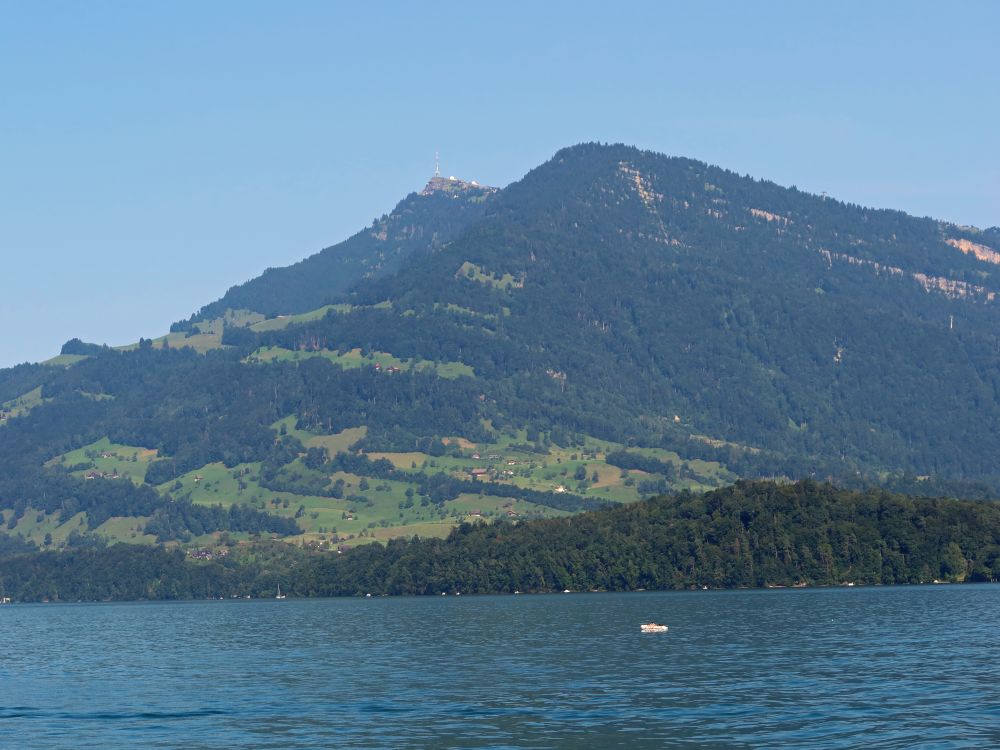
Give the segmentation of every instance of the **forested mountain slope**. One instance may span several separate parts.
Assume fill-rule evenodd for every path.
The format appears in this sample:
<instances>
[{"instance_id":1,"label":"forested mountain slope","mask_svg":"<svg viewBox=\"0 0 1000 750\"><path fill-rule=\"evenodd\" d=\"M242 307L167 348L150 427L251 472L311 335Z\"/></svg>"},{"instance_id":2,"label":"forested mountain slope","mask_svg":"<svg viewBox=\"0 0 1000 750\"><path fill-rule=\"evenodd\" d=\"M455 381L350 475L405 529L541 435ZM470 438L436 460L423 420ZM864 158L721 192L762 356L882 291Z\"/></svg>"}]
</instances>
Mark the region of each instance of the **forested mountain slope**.
<instances>
[{"instance_id":1,"label":"forested mountain slope","mask_svg":"<svg viewBox=\"0 0 1000 750\"><path fill-rule=\"evenodd\" d=\"M631 437L679 448L696 435L737 444L726 458L746 470L766 465L757 457L772 455L771 470L793 474L818 471L897 470L975 477L992 476L1000 438L992 428L1000 417L997 325L1000 254L987 233L812 196L694 162L626 148L585 145L564 151L495 197L485 216L438 252L413 254L397 274L357 285L351 297L359 310L242 341L244 346L335 349L351 346L467 363L495 386L500 419L545 430L562 428L620 439ZM393 308L376 310L370 305L389 299Z\"/></svg>"},{"instance_id":2,"label":"forested mountain slope","mask_svg":"<svg viewBox=\"0 0 1000 750\"><path fill-rule=\"evenodd\" d=\"M299 541L330 546L413 534L442 536L463 519L555 516L680 490L719 487L741 476L819 477L858 484L889 482L912 491L972 486L978 496L1000 488L995 456L1000 455L1000 315L1000 234L843 203L691 161L618 146L586 144L568 148L502 191L441 179L347 242L286 269L272 270L203 309L187 334L121 351L72 342L56 366L24 366L0 372L0 508L3 530L45 546L65 546L98 537L128 541L205 540L211 535L293 534Z\"/></svg>"},{"instance_id":3,"label":"forested mountain slope","mask_svg":"<svg viewBox=\"0 0 1000 750\"><path fill-rule=\"evenodd\" d=\"M270 316L305 312L335 301L357 281L382 275L396 269L407 256L418 249L436 247L448 241L483 213L487 197L493 193L494 189L458 180L439 179L431 181L423 191L406 196L393 210L350 238L290 266L266 270L261 276L229 289L222 298L203 307L188 323L220 316L227 310L248 310ZM184 330L184 323L174 326L178 330Z\"/></svg>"}]
</instances>

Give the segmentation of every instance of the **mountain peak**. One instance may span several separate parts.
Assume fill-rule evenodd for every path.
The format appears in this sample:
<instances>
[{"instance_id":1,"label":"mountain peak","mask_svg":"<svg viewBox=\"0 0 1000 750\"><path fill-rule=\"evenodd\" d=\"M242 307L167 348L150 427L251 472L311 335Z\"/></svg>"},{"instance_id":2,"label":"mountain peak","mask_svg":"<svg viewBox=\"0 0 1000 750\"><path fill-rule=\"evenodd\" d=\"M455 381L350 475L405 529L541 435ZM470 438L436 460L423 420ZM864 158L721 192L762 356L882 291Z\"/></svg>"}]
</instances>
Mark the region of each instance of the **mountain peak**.
<instances>
[{"instance_id":1,"label":"mountain peak","mask_svg":"<svg viewBox=\"0 0 1000 750\"><path fill-rule=\"evenodd\" d=\"M422 195L430 195L436 193L448 193L472 190L482 191L488 193L496 192L498 188L482 185L480 185L476 180L466 181L453 176L445 177L438 174L434 174L420 193Z\"/></svg>"}]
</instances>

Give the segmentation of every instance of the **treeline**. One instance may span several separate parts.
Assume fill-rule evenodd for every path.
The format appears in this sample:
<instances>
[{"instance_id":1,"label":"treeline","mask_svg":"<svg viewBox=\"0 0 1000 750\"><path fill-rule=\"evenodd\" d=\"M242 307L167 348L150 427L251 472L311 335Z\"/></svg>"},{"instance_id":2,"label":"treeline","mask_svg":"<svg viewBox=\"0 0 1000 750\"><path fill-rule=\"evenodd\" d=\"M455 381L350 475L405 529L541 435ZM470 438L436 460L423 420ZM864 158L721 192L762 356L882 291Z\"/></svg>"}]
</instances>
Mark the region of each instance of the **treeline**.
<instances>
[{"instance_id":1,"label":"treeline","mask_svg":"<svg viewBox=\"0 0 1000 750\"><path fill-rule=\"evenodd\" d=\"M612 504L606 500L582 496L567 492L563 493L544 492L520 487L510 484L460 478L442 473L418 476L418 484L420 493L427 496L435 503L441 503L455 498L464 493L477 494L481 493L501 497L522 500L549 507L570 512L600 509Z\"/></svg>"},{"instance_id":2,"label":"treeline","mask_svg":"<svg viewBox=\"0 0 1000 750\"><path fill-rule=\"evenodd\" d=\"M13 400L45 382L49 378L58 374L57 368L48 367L44 365L24 363L10 368L0 369L0 404Z\"/></svg>"},{"instance_id":3,"label":"treeline","mask_svg":"<svg viewBox=\"0 0 1000 750\"><path fill-rule=\"evenodd\" d=\"M913 499L880 491L853 492L807 481L792 485L747 481L699 496L684 493L559 519L459 526L446 540L394 540L383 546L374 542L339 555L309 554L288 546L270 547L268 564L261 567L259 553L234 554L223 564L185 561L177 551L119 545L103 550L17 555L0 559L0 586L15 599L181 598L242 595L250 591L271 591L278 580L284 591L297 596L345 596L375 594L497 593L603 589L611 591L811 585L920 583L935 581L986 581L1000 579L1000 507L996 503L930 499Z\"/></svg>"},{"instance_id":4,"label":"treeline","mask_svg":"<svg viewBox=\"0 0 1000 750\"><path fill-rule=\"evenodd\" d=\"M16 601L101 601L170 600L245 595L267 579L258 566L226 564L216 561L194 563L188 560L183 551L147 546L118 544L110 546L12 556L0 559L0 594Z\"/></svg>"},{"instance_id":5,"label":"treeline","mask_svg":"<svg viewBox=\"0 0 1000 750\"><path fill-rule=\"evenodd\" d=\"M94 354L100 354L109 350L108 345L101 345L84 342L78 338L72 338L61 347L60 354L67 355L77 355L88 356Z\"/></svg>"},{"instance_id":6,"label":"treeline","mask_svg":"<svg viewBox=\"0 0 1000 750\"><path fill-rule=\"evenodd\" d=\"M198 591L202 597L216 596L229 587L225 570L219 565L194 566L188 563L183 552L156 547L119 544L106 548L92 548L14 556L0 559L0 593L17 601L82 601L172 599L191 598L192 592Z\"/></svg>"},{"instance_id":7,"label":"treeline","mask_svg":"<svg viewBox=\"0 0 1000 750\"><path fill-rule=\"evenodd\" d=\"M35 467L21 467L20 471L4 476L0 474L0 506L9 510L7 526L12 529L17 521L30 507L32 511L57 514L62 522L81 511L87 514L90 527L94 528L114 516L149 516L169 501L149 486L135 485L127 479L113 480L100 479L86 480L54 470L47 470Z\"/></svg>"},{"instance_id":8,"label":"treeline","mask_svg":"<svg viewBox=\"0 0 1000 750\"><path fill-rule=\"evenodd\" d=\"M607 454L605 463L624 469L633 469L655 474L661 474L669 481L673 481L676 477L676 470L673 464L653 457L644 455L640 453L627 451L616 451Z\"/></svg>"},{"instance_id":9,"label":"treeline","mask_svg":"<svg viewBox=\"0 0 1000 750\"><path fill-rule=\"evenodd\" d=\"M102 601L177 600L216 598L273 597L279 583L283 591L290 590L298 569L316 557L314 553L279 542L259 541L250 546L236 545L228 546L229 555L193 560L182 549L118 543L110 546L96 545L60 551L8 554L0 556L0 596L23 602L48 601Z\"/></svg>"},{"instance_id":10,"label":"treeline","mask_svg":"<svg viewBox=\"0 0 1000 750\"><path fill-rule=\"evenodd\" d=\"M158 542L173 540L188 541L191 537L219 531L236 531L254 534L264 532L282 535L300 534L301 530L293 519L264 512L244 504L233 504L226 508L220 505L204 506L182 501L161 505L146 524L145 533L155 535Z\"/></svg>"},{"instance_id":11,"label":"treeline","mask_svg":"<svg viewBox=\"0 0 1000 750\"><path fill-rule=\"evenodd\" d=\"M994 503L908 498L879 491L851 492L808 481L786 486L760 482L744 482L700 496L681 494L571 517L518 524L463 525L446 540L394 540L384 547L373 545L315 563L311 577L296 581L297 593L308 595L399 594L432 594L444 591L484 593L605 589L610 590L757 587L776 585L892 584L943 581L993 580L1000 577L1000 506Z\"/></svg>"},{"instance_id":12,"label":"treeline","mask_svg":"<svg viewBox=\"0 0 1000 750\"><path fill-rule=\"evenodd\" d=\"M463 478L442 472L406 471L396 469L391 462L383 458L373 460L363 454L339 452L327 460L325 449L312 448L305 452L301 470L284 465L265 464L261 474L260 484L265 488L301 494L311 494L336 498L343 497L343 486L341 482L330 483L330 475L336 472L344 472L370 477L414 484L418 495L431 503L440 505L465 493L482 494L527 501L532 503L570 512L598 509L609 505L609 501L568 493L545 492L517 486L513 484Z\"/></svg>"}]
</instances>

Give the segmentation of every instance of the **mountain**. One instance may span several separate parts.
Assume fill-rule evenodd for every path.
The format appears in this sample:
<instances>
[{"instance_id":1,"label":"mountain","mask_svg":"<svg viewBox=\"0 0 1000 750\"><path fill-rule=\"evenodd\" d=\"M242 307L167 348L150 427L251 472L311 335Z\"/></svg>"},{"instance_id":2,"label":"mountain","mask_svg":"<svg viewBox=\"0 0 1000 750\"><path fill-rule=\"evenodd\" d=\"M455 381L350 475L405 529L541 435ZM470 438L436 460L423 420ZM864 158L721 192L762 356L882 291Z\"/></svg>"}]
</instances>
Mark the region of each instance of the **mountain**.
<instances>
[{"instance_id":1,"label":"mountain","mask_svg":"<svg viewBox=\"0 0 1000 750\"><path fill-rule=\"evenodd\" d=\"M674 159L622 147L583 146L565 151L495 197L483 218L437 252L418 253L400 272L354 286L352 312L257 337L253 346L327 349L356 347L467 363L480 378L509 385L498 409L512 428L533 422L537 430L566 429L618 439L665 440L675 449L702 434L710 444L731 443L731 460L770 454L774 470L787 472L880 470L982 477L992 474L997 441L996 325L999 253L986 243L990 235L896 212L868 209L761 182L685 159Z\"/></svg>"},{"instance_id":2,"label":"mountain","mask_svg":"<svg viewBox=\"0 0 1000 750\"><path fill-rule=\"evenodd\" d=\"M416 250L437 247L449 241L471 223L483 215L487 199L496 189L453 178L434 177L422 191L407 196L393 210L350 238L288 267L267 269L261 276L230 289L221 299L205 306L186 323L175 324L173 330L188 330L191 323L224 315L227 310L247 309L269 316L307 312L333 302L359 280L381 276L396 270L405 259Z\"/></svg>"},{"instance_id":3,"label":"mountain","mask_svg":"<svg viewBox=\"0 0 1000 750\"><path fill-rule=\"evenodd\" d=\"M0 504L7 533L47 547L76 546L110 540L201 544L270 534L328 547L399 536L441 536L464 519L549 517L640 500L668 491L720 488L740 477L816 477L854 485L877 483L913 492L989 496L1000 488L997 468L1000 366L1000 229L984 231L812 195L693 161L616 145L584 144L566 149L502 191L440 177L356 236L288 268L270 270L207 306L167 336L120 351L74 341L50 364L0 371Z\"/></svg>"}]
</instances>

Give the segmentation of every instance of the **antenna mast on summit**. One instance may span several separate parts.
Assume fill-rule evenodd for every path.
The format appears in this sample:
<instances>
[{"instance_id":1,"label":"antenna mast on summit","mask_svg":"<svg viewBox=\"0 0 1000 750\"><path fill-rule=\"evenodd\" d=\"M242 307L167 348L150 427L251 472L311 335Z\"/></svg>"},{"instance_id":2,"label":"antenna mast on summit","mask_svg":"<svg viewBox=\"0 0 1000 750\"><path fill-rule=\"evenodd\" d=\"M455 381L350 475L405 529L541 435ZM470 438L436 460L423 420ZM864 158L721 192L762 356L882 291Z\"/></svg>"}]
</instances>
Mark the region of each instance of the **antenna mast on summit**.
<instances>
[{"instance_id":1,"label":"antenna mast on summit","mask_svg":"<svg viewBox=\"0 0 1000 750\"><path fill-rule=\"evenodd\" d=\"M435 168L434 177L440 177L440 167L439 152L435 150Z\"/></svg>"}]
</instances>

